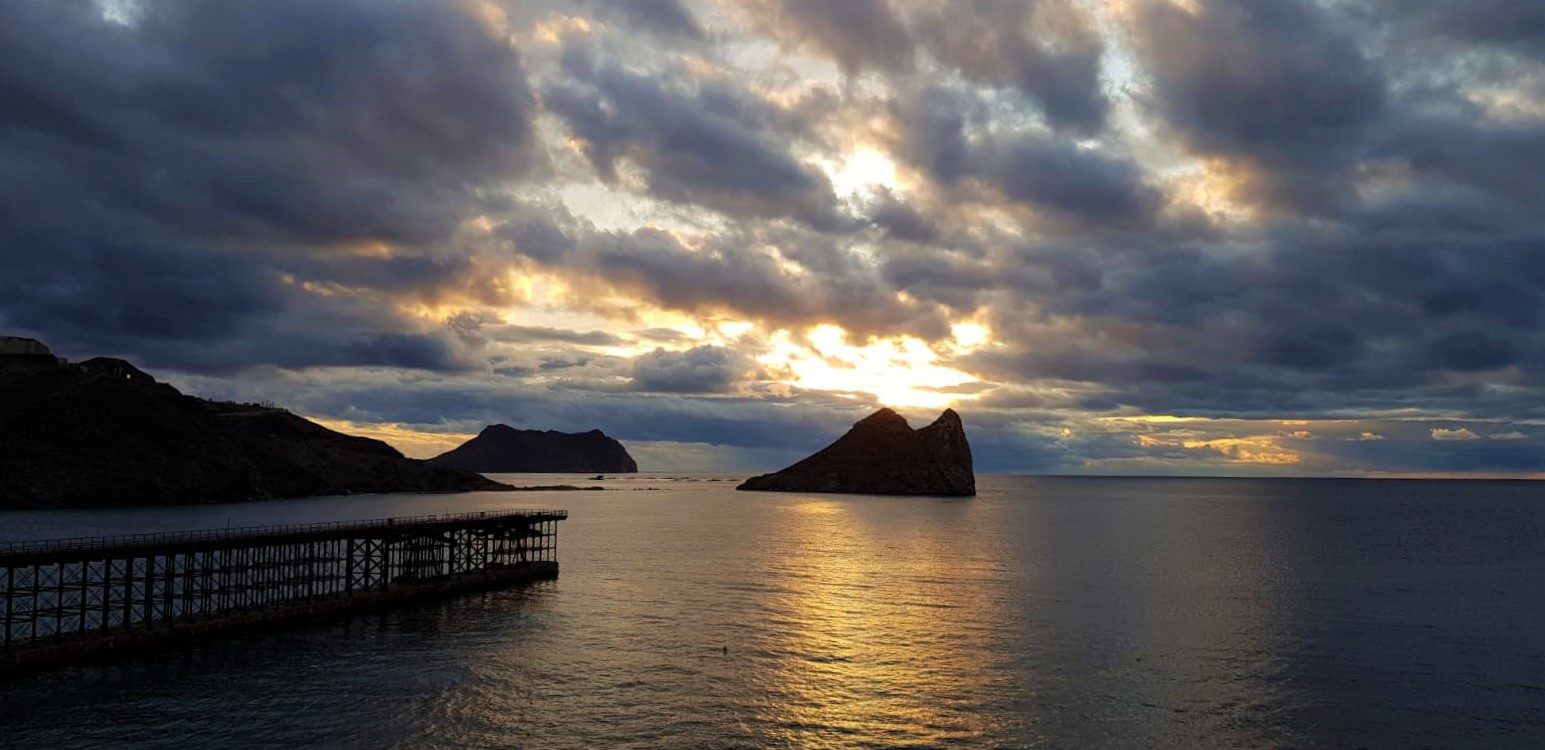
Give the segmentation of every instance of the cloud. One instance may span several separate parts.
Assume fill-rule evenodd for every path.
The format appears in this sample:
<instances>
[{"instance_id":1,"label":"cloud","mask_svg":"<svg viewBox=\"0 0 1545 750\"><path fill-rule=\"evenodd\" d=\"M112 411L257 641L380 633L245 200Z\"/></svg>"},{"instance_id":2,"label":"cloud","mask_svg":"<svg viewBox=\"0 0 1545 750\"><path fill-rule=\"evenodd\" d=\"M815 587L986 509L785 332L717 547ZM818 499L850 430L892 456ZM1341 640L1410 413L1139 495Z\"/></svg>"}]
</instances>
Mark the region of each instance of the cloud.
<instances>
[{"instance_id":1,"label":"cloud","mask_svg":"<svg viewBox=\"0 0 1545 750\"><path fill-rule=\"evenodd\" d=\"M615 16L631 26L636 25L668 37L699 40L704 36L704 32L693 14L678 0L588 0L585 4L598 8L601 12Z\"/></svg>"},{"instance_id":2,"label":"cloud","mask_svg":"<svg viewBox=\"0 0 1545 750\"><path fill-rule=\"evenodd\" d=\"M391 333L366 334L341 347L338 364L344 365L434 370L453 370L471 366L447 339L438 336Z\"/></svg>"},{"instance_id":3,"label":"cloud","mask_svg":"<svg viewBox=\"0 0 1545 750\"><path fill-rule=\"evenodd\" d=\"M508 343L557 342L590 346L620 346L627 341L617 335L598 330L590 331L576 331L540 326L501 325L481 329L482 334L493 340Z\"/></svg>"},{"instance_id":4,"label":"cloud","mask_svg":"<svg viewBox=\"0 0 1545 750\"><path fill-rule=\"evenodd\" d=\"M888 189L877 193L868 209L868 219L876 226L884 230L889 238L922 243L933 242L938 236L938 227L929 219L914 208L899 200Z\"/></svg>"},{"instance_id":5,"label":"cloud","mask_svg":"<svg viewBox=\"0 0 1545 750\"><path fill-rule=\"evenodd\" d=\"M670 351L659 348L634 360L632 374L634 382L640 390L669 393L726 393L745 378L752 366L748 359L726 348L717 346L702 346L679 352Z\"/></svg>"},{"instance_id":6,"label":"cloud","mask_svg":"<svg viewBox=\"0 0 1545 750\"><path fill-rule=\"evenodd\" d=\"M930 86L913 96L894 102L895 116L902 128L902 153L936 182L949 186L968 175L972 159L966 133L967 123L980 117L981 104L973 96L955 89L941 86Z\"/></svg>"},{"instance_id":7,"label":"cloud","mask_svg":"<svg viewBox=\"0 0 1545 750\"><path fill-rule=\"evenodd\" d=\"M793 47L808 50L833 61L849 74L868 68L897 72L908 69L913 61L913 43L905 28L887 0L847 0L843 2L828 2L824 0L741 0L743 4L762 29Z\"/></svg>"},{"instance_id":8,"label":"cloud","mask_svg":"<svg viewBox=\"0 0 1545 750\"><path fill-rule=\"evenodd\" d=\"M951 389L987 468L1061 472L1535 472L1545 461L1531 425L1545 418L1545 238L1539 222L1545 155L1545 60L1534 6L1497 0L1050 3L751 0L724 5L657 0L461 4L423 0L237 4L147 0L109 18L96 3L0 2L0 326L42 338L67 357L119 354L208 394L291 403L321 417L442 432L513 419L532 427L617 429L635 441L732 448L736 460L816 449L878 400L799 388L789 368L755 362L775 340L798 350L816 326L838 326L854 346L911 347L910 360L866 363L857 383L908 379L933 366L969 378Z\"/></svg>"},{"instance_id":9,"label":"cloud","mask_svg":"<svg viewBox=\"0 0 1545 750\"><path fill-rule=\"evenodd\" d=\"M139 4L129 24L106 19L89 3L18 2L0 7L0 70L28 72L0 78L0 241L8 248L8 272L0 276L0 315L12 324L43 331L62 346L138 352L166 365L224 370L257 362L381 361L381 338L349 343L358 336L411 335L387 306L369 307L336 287L337 280L406 292L429 277L451 285L465 276L465 263L402 255L447 236L478 209L478 186L517 178L537 164L533 98L519 52L449 3L344 1L321 6L288 0L252 5L160 0ZM340 257L364 242L387 248L385 259ZM301 288L296 274L334 292L331 302ZM208 356L211 346L242 360ZM337 337L332 343L314 341L323 330Z\"/></svg>"},{"instance_id":10,"label":"cloud","mask_svg":"<svg viewBox=\"0 0 1545 750\"><path fill-rule=\"evenodd\" d=\"M1101 131L1108 121L1110 106L1100 79L1105 43L1095 30L1091 19L1074 3L1026 2L1015 0L974 0L942 3L918 15L919 36L938 59L974 81L1013 86L1037 105L1047 122L1055 127L1088 134Z\"/></svg>"},{"instance_id":11,"label":"cloud","mask_svg":"<svg viewBox=\"0 0 1545 750\"><path fill-rule=\"evenodd\" d=\"M545 217L498 227L498 235L510 241L514 251L549 269L603 288L610 288L657 307L705 316L727 315L782 328L811 327L834 319L859 336L908 333L934 340L948 335L949 328L937 306L900 300L866 262L845 251L845 244L796 230L768 230L767 234L712 236L695 247L687 247L678 235L655 229L641 229L628 233L594 231L582 225L561 226ZM748 247L776 247L774 252L751 252Z\"/></svg>"},{"instance_id":12,"label":"cloud","mask_svg":"<svg viewBox=\"0 0 1545 750\"><path fill-rule=\"evenodd\" d=\"M1034 136L1021 136L993 144L974 157L979 163L972 171L1003 192L1008 199L1028 203L1048 212L1081 222L1110 225L1140 221L1155 211L1163 198L1146 184L1140 170L1129 160L1077 147L1064 141Z\"/></svg>"},{"instance_id":13,"label":"cloud","mask_svg":"<svg viewBox=\"0 0 1545 750\"><path fill-rule=\"evenodd\" d=\"M1163 196L1148 184L1138 165L1122 155L1082 145L1073 140L1034 128L985 130L978 121L986 116L986 105L970 92L933 86L895 107L893 113L902 129L902 154L946 188L972 179L1010 203L1023 204L1057 218L1088 227L1134 225L1146 221L1163 204Z\"/></svg>"},{"instance_id":14,"label":"cloud","mask_svg":"<svg viewBox=\"0 0 1545 750\"><path fill-rule=\"evenodd\" d=\"M1391 0L1376 0L1371 5L1387 14L1397 24L1419 35L1465 45L1478 44L1545 59L1545 10L1534 4L1512 2L1508 0L1433 0L1414 5Z\"/></svg>"},{"instance_id":15,"label":"cloud","mask_svg":"<svg viewBox=\"0 0 1545 750\"><path fill-rule=\"evenodd\" d=\"M732 89L688 87L663 76L642 76L605 64L586 72L590 79L549 87L543 95L547 108L561 116L585 149L588 159L604 180L615 180L624 161L641 169L649 192L665 201L703 205L736 217L795 217L813 226L830 229L840 226L830 181L818 170L801 163L790 154L790 144L775 131L765 104Z\"/></svg>"},{"instance_id":16,"label":"cloud","mask_svg":"<svg viewBox=\"0 0 1545 750\"><path fill-rule=\"evenodd\" d=\"M1348 29L1349 24L1332 17L1333 9L1294 0L1263 0L1247 3L1206 0L1194 3L1194 11L1160 0L1142 0L1129 18L1126 31L1152 85L1140 99L1192 152L1229 161L1240 171L1242 197L1268 205L1317 213L1333 210L1352 198L1350 181L1362 139L1382 115L1386 100L1386 83Z\"/></svg>"},{"instance_id":17,"label":"cloud","mask_svg":"<svg viewBox=\"0 0 1545 750\"><path fill-rule=\"evenodd\" d=\"M1432 428L1430 433L1433 440L1442 441L1461 441L1476 440L1480 438L1476 433L1466 428Z\"/></svg>"}]
</instances>

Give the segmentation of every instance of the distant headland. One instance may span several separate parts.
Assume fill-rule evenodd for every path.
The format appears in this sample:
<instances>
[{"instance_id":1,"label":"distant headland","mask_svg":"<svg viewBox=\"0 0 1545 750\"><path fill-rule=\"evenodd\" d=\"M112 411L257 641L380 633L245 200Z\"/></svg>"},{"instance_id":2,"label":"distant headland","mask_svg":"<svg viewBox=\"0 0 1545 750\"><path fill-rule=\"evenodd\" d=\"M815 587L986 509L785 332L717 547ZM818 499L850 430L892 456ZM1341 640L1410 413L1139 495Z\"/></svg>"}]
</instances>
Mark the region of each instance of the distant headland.
<instances>
[{"instance_id":1,"label":"distant headland","mask_svg":"<svg viewBox=\"0 0 1545 750\"><path fill-rule=\"evenodd\" d=\"M638 466L621 443L598 430L580 433L533 430L518 430L502 424L487 426L479 435L454 449L427 461L434 465L484 473L637 473Z\"/></svg>"},{"instance_id":2,"label":"distant headland","mask_svg":"<svg viewBox=\"0 0 1545 750\"><path fill-rule=\"evenodd\" d=\"M959 415L947 408L934 423L914 431L902 416L887 408L866 417L830 446L779 472L753 477L738 486L738 490L857 494L965 496L976 495L971 451Z\"/></svg>"}]
</instances>

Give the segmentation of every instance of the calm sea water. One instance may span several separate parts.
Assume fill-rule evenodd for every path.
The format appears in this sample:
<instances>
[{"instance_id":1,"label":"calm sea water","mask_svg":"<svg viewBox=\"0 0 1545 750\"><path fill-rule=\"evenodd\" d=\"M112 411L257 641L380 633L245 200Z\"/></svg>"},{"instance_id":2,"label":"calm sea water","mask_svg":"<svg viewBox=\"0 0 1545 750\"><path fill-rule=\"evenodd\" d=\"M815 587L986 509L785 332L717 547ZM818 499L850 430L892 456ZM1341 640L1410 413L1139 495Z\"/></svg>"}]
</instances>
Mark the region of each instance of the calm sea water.
<instances>
[{"instance_id":1,"label":"calm sea water","mask_svg":"<svg viewBox=\"0 0 1545 750\"><path fill-rule=\"evenodd\" d=\"M732 482L647 476L605 482L611 492L333 498L204 508L0 514L0 539L332 520L525 506L569 508L572 517L561 526L559 581L404 611L288 630L107 667L70 670L0 687L0 746L23 748L352 747L763 748L1002 747L1086 748L1545 748L1545 484L1477 482L980 478L981 495L971 499L884 498L735 493Z\"/></svg>"}]
</instances>

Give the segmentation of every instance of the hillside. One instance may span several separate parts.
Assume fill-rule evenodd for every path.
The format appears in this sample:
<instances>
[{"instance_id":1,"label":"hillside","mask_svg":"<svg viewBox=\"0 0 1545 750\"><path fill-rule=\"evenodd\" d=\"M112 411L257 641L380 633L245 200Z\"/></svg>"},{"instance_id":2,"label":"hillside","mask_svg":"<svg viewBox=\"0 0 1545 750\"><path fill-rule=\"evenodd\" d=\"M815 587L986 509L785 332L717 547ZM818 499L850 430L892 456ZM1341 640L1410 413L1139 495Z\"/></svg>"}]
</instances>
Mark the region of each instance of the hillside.
<instances>
[{"instance_id":1,"label":"hillside","mask_svg":"<svg viewBox=\"0 0 1545 750\"><path fill-rule=\"evenodd\" d=\"M457 448L428 460L434 465L487 473L633 473L638 471L636 463L621 444L598 430L581 433L565 433L553 431L520 430L499 424L486 427L480 434Z\"/></svg>"},{"instance_id":2,"label":"hillside","mask_svg":"<svg viewBox=\"0 0 1545 750\"><path fill-rule=\"evenodd\" d=\"M475 474L409 459L384 442L335 432L281 409L210 401L182 394L122 360L101 358L27 372L0 372L0 509L211 503L335 494L492 490L509 488Z\"/></svg>"}]
</instances>

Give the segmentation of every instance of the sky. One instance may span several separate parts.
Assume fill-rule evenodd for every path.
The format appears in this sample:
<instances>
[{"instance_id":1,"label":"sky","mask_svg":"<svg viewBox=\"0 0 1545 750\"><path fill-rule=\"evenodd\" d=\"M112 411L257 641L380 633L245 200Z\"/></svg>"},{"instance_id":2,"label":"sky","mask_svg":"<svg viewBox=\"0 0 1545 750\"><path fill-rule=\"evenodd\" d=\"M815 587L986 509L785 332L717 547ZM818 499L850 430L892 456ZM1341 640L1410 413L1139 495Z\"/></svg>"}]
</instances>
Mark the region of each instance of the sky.
<instances>
[{"instance_id":1,"label":"sky","mask_svg":"<svg viewBox=\"0 0 1545 750\"><path fill-rule=\"evenodd\" d=\"M1329 476L1542 476L1545 452L1545 4L1497 0L520 0L263 0L8 0L0 4L0 333L37 336L65 357L122 356L196 396L278 404L338 429L385 439L414 457L438 454L491 423L571 432L599 428L624 442L646 471L775 469L825 444L878 406L894 406L920 427L948 405L962 414L980 471L1070 474Z\"/></svg>"}]
</instances>

